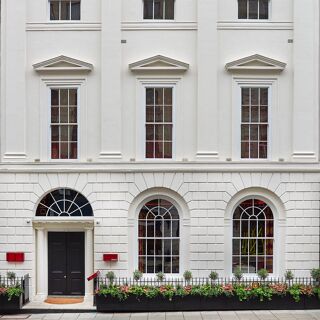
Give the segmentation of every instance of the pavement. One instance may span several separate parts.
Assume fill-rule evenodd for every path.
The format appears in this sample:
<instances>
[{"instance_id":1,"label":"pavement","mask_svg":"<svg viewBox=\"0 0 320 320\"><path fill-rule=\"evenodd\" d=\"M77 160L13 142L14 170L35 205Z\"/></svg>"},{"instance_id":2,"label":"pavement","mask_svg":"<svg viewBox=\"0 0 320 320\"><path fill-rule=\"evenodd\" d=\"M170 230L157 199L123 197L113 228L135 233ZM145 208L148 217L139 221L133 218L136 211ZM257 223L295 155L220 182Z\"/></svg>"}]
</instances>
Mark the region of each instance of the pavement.
<instances>
[{"instance_id":1,"label":"pavement","mask_svg":"<svg viewBox=\"0 0 320 320\"><path fill-rule=\"evenodd\" d=\"M126 313L118 314L108 314L92 312L93 313L62 313L40 314L1 315L0 316L0 320L20 320L24 319L53 320L89 320L93 319L100 320L320 320L320 309L318 310L294 311L235 311L213 312L201 312L153 313L136 313L130 314Z\"/></svg>"}]
</instances>

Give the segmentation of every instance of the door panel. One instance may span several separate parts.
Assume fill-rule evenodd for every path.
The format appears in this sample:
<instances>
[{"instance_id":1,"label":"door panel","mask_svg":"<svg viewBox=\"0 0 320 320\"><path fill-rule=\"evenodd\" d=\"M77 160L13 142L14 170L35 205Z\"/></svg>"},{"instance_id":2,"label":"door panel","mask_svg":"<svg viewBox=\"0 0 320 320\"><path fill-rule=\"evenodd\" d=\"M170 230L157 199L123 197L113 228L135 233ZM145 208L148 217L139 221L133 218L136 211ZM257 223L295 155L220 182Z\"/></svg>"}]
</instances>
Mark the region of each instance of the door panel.
<instances>
[{"instance_id":1,"label":"door panel","mask_svg":"<svg viewBox=\"0 0 320 320\"><path fill-rule=\"evenodd\" d=\"M84 233L74 233L50 232L48 235L48 295L84 295L85 288L84 269Z\"/></svg>"},{"instance_id":2,"label":"door panel","mask_svg":"<svg viewBox=\"0 0 320 320\"><path fill-rule=\"evenodd\" d=\"M67 246L68 250L67 259L67 286L70 295L80 295L84 294L84 233L69 233L68 236Z\"/></svg>"}]
</instances>

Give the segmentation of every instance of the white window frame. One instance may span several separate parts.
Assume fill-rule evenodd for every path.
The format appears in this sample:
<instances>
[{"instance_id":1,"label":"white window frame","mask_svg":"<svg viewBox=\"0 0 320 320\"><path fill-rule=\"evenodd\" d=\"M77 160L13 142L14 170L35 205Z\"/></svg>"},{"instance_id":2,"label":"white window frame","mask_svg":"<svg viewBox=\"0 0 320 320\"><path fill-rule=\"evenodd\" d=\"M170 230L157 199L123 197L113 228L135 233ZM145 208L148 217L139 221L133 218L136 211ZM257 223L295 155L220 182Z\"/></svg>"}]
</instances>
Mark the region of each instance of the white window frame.
<instances>
[{"instance_id":1,"label":"white window frame","mask_svg":"<svg viewBox=\"0 0 320 320\"><path fill-rule=\"evenodd\" d=\"M78 86L66 86L62 87L58 86L57 87L51 86L50 89L49 100L50 100L49 104L50 108L49 115L49 124L50 122L49 129L49 138L50 142L49 149L49 154L51 161L64 161L68 160L70 161L74 161L79 159L79 137L80 129L79 131L80 124L79 126L79 121L80 111L79 113L80 102L79 98L80 94L80 87ZM54 89L76 89L77 91L77 157L73 159L60 159L62 158L57 159L53 159L52 156L52 134L51 130L52 125L54 125L51 121L51 109L52 105L51 96L51 90ZM64 125L70 126L69 122ZM61 126L61 123L59 122L58 126ZM60 139L59 141L59 146L60 144ZM68 140L68 144L70 143ZM59 152L60 154L60 150L59 148Z\"/></svg>"},{"instance_id":2,"label":"white window frame","mask_svg":"<svg viewBox=\"0 0 320 320\"><path fill-rule=\"evenodd\" d=\"M87 95L86 90L86 79L65 79L43 78L41 82L40 91L40 112L39 110L40 119L47 119L41 122L40 133L40 162L48 162L67 163L78 162L82 159L81 155L85 153L87 146L85 142L87 129L86 122L87 117L85 106L82 104L86 102ZM69 88L73 88L78 90L78 98L77 116L78 130L78 152L77 159L51 159L51 154L51 89L67 89Z\"/></svg>"},{"instance_id":3,"label":"white window frame","mask_svg":"<svg viewBox=\"0 0 320 320\"><path fill-rule=\"evenodd\" d=\"M272 210L274 219L274 235L273 258L273 273L268 276L275 277L282 276L286 269L286 254L285 250L286 236L286 227L285 208L281 200L273 193L265 189L252 187L254 188L247 188L237 193L229 202L225 211L225 230L224 234L225 238L225 248L224 257L225 265L224 263L225 276L228 277L233 276L232 269L232 250L233 228L233 215L237 207L244 201L249 199L256 198L263 200ZM257 273L252 274L244 274L245 277L258 278Z\"/></svg>"},{"instance_id":4,"label":"white window frame","mask_svg":"<svg viewBox=\"0 0 320 320\"><path fill-rule=\"evenodd\" d=\"M51 16L50 5L51 1L53 1L60 2L64 0L61 0L48 0L47 5L47 18L50 23L57 23L61 22L66 23L79 23L82 19L82 0L78 0L80 1L80 19L78 20L72 20L71 17L71 5L70 8L70 19L66 20L60 19L55 20L51 20ZM61 15L61 7L59 4L59 18ZM64 1L69 1L67 0ZM71 3L71 0L69 0L70 1Z\"/></svg>"},{"instance_id":5,"label":"white window frame","mask_svg":"<svg viewBox=\"0 0 320 320\"><path fill-rule=\"evenodd\" d=\"M172 19L154 19L154 1L153 4L153 19L145 19L144 16L144 0L141 1L142 5L142 10L141 8L142 14L142 21L145 22L149 23L154 22L160 22L158 23L165 22L172 22L176 21L176 0L174 0L174 18Z\"/></svg>"},{"instance_id":6,"label":"white window frame","mask_svg":"<svg viewBox=\"0 0 320 320\"><path fill-rule=\"evenodd\" d=\"M273 220L273 237L268 237L265 235L266 236L259 238L266 241L268 240L272 240L273 245L272 256L272 268L273 272L270 274L274 274L274 266L275 256L274 252L275 240L275 223L274 214L272 209L267 202L263 202L271 209L273 217L272 222ZM258 236L254 237L243 237L241 233L241 229L239 231L240 234L239 237L234 237L233 233L232 236L232 263L233 261L233 256L234 258L233 249L233 240L240 240L240 244L239 247L240 255L235 255L240 257L240 266L241 264L241 260L242 256L241 251L241 240L248 238L248 240L254 240L258 241L259 237ZM244 201L249 200L263 200L259 197L254 196L250 197L249 197L238 204L238 206L234 208L234 211L232 217L232 230L234 225L234 221L236 220L240 221L240 228L241 228L241 224L242 220L248 220L246 219L241 219L240 215L240 220L238 219L234 219L234 214L237 209ZM254 221L264 221L264 225L266 228L266 222L268 219L257 219ZM258 273L244 273L247 275L255 275ZM257 252L256 250L255 255L251 255L256 258L258 255L258 250ZM271 255L267 255L266 253L262 256L265 258ZM250 256L250 254L247 255ZM257 272L259 271L258 269Z\"/></svg>"},{"instance_id":7,"label":"white window frame","mask_svg":"<svg viewBox=\"0 0 320 320\"><path fill-rule=\"evenodd\" d=\"M176 208L178 210L180 222L180 235L179 258L180 256L179 265L179 274L166 274L166 279L174 279L181 278L185 270L189 270L191 261L190 258L190 214L188 206L183 198L169 189L156 187L157 188L150 188L139 194L135 197L130 206L128 213L128 272L127 276L131 277L133 271L138 269L139 263L138 258L139 254L138 235L138 219L141 208L149 201L156 198L160 198L171 202ZM143 278L154 278L156 274L143 274Z\"/></svg>"},{"instance_id":8,"label":"white window frame","mask_svg":"<svg viewBox=\"0 0 320 320\"><path fill-rule=\"evenodd\" d=\"M268 0L268 19L261 19L259 18L260 8L259 0L257 0L258 2L258 17L257 19L251 18L249 18L249 4L247 7L247 18L239 18L239 5L238 0L237 1L237 15L238 19L236 20L243 21L253 21L262 22L266 22L271 20L271 14L272 10L271 9L272 1L270 0ZM247 1L248 3L248 0Z\"/></svg>"},{"instance_id":9,"label":"white window frame","mask_svg":"<svg viewBox=\"0 0 320 320\"><path fill-rule=\"evenodd\" d=\"M137 103L138 109L136 121L137 127L137 160L155 162L163 162L174 161L176 158L176 127L177 123L176 119L177 101L178 87L178 83L180 79L171 79L173 80L165 79L139 79L139 93L137 99ZM146 88L163 88L166 87L172 87L172 122L173 126L172 131L172 158L146 158Z\"/></svg>"},{"instance_id":10,"label":"white window frame","mask_svg":"<svg viewBox=\"0 0 320 320\"><path fill-rule=\"evenodd\" d=\"M139 206L139 211L137 214L137 231L138 229L137 239L138 253L137 251L138 257L138 267L139 265L139 240L142 240L147 241L148 239L152 239L152 237L148 237L146 234L146 237L139 237L139 217L141 209L150 201L156 199L165 200L169 202L175 207L178 212L179 218L179 237L161 237L162 241L167 239L172 240L178 240L179 242L179 273L165 273L167 276L172 277L177 277L177 275L179 275L183 273L181 269L181 258L182 260L181 253L181 214L179 211L179 209L172 201L165 197L155 195L152 199L152 197L147 201L146 201ZM157 273L145 273L143 274L147 277L155 277ZM172 247L171 249L171 259L172 257ZM153 222L155 223L156 220L154 218ZM147 253L145 257L148 257ZM164 257L163 253L161 256ZM170 221L174 220L176 219L170 219L172 220ZM157 237L153 237L154 239ZM156 256L155 253L154 256ZM143 239L140 238L145 238Z\"/></svg>"},{"instance_id":11,"label":"white window frame","mask_svg":"<svg viewBox=\"0 0 320 320\"><path fill-rule=\"evenodd\" d=\"M232 113L233 142L232 145L233 146L232 159L241 161L242 162L269 162L273 157L272 153L274 149L272 142L275 141L273 138L275 134L273 131L273 121L275 112L276 96L276 79L270 78L271 79L255 78L256 79L248 78L238 78L234 77L233 80L233 90ZM268 88L268 158L241 158L241 123L242 115L241 117L242 98L241 94L242 88L249 88L247 87L256 88L262 88L260 87Z\"/></svg>"}]
</instances>

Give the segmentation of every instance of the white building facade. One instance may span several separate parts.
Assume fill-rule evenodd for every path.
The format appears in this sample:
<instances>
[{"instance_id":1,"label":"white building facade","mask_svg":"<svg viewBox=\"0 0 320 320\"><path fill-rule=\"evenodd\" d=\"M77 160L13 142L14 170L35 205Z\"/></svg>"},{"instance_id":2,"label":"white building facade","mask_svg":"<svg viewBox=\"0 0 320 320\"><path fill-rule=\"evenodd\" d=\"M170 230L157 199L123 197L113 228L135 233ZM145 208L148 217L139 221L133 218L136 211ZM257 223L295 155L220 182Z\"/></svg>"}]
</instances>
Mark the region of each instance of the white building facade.
<instances>
[{"instance_id":1,"label":"white building facade","mask_svg":"<svg viewBox=\"0 0 320 320\"><path fill-rule=\"evenodd\" d=\"M298 276L309 276L310 269L319 267L319 219L320 201L319 120L319 0L313 0L71 0L1 0L1 62L0 275L13 270L19 275L31 274L32 298L50 295L83 295L92 293L91 284L84 279L96 271L114 271L118 277L129 277L136 268L149 277L160 271L171 277L181 276L185 270L192 270L193 276L205 277L214 269L222 276L231 276L237 265L247 274L254 275L260 268L266 268L272 276L281 276L288 268ZM24 262L7 262L7 252L24 252ZM116 261L104 261L103 254L117 254Z\"/></svg>"}]
</instances>

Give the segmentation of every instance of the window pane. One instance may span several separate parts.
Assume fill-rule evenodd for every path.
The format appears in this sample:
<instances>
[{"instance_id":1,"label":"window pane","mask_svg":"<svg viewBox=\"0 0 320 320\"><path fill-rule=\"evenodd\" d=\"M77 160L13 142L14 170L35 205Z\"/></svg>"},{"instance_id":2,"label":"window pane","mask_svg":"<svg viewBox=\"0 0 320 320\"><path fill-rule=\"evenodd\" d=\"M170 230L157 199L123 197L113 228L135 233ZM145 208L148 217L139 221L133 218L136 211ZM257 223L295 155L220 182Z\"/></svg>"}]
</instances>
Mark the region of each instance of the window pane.
<instances>
[{"instance_id":1,"label":"window pane","mask_svg":"<svg viewBox=\"0 0 320 320\"><path fill-rule=\"evenodd\" d=\"M172 223L172 237L179 237L179 221L177 221L173 220Z\"/></svg>"},{"instance_id":2,"label":"window pane","mask_svg":"<svg viewBox=\"0 0 320 320\"><path fill-rule=\"evenodd\" d=\"M165 3L165 19L174 19L174 0L166 0Z\"/></svg>"},{"instance_id":3,"label":"window pane","mask_svg":"<svg viewBox=\"0 0 320 320\"><path fill-rule=\"evenodd\" d=\"M164 126L162 125L155 125L155 140L161 140L162 142L163 138L163 134Z\"/></svg>"},{"instance_id":4,"label":"window pane","mask_svg":"<svg viewBox=\"0 0 320 320\"><path fill-rule=\"evenodd\" d=\"M68 159L68 143L63 143L59 144L61 145L61 151L60 149L61 155L60 154L61 158L62 159Z\"/></svg>"},{"instance_id":5,"label":"window pane","mask_svg":"<svg viewBox=\"0 0 320 320\"><path fill-rule=\"evenodd\" d=\"M163 158L163 142L155 142L155 158Z\"/></svg>"},{"instance_id":6,"label":"window pane","mask_svg":"<svg viewBox=\"0 0 320 320\"><path fill-rule=\"evenodd\" d=\"M265 253L265 240L261 239L259 239L258 242L258 250L257 254L260 255L264 255Z\"/></svg>"},{"instance_id":7,"label":"window pane","mask_svg":"<svg viewBox=\"0 0 320 320\"><path fill-rule=\"evenodd\" d=\"M164 125L164 141L172 141L172 125Z\"/></svg>"},{"instance_id":8,"label":"window pane","mask_svg":"<svg viewBox=\"0 0 320 320\"><path fill-rule=\"evenodd\" d=\"M268 19L268 14L269 9L268 8L269 0L259 0L259 19Z\"/></svg>"},{"instance_id":9,"label":"window pane","mask_svg":"<svg viewBox=\"0 0 320 320\"><path fill-rule=\"evenodd\" d=\"M268 105L268 88L260 88L260 104L266 106Z\"/></svg>"},{"instance_id":10,"label":"window pane","mask_svg":"<svg viewBox=\"0 0 320 320\"><path fill-rule=\"evenodd\" d=\"M179 240L172 240L172 255L179 255Z\"/></svg>"},{"instance_id":11,"label":"window pane","mask_svg":"<svg viewBox=\"0 0 320 320\"><path fill-rule=\"evenodd\" d=\"M172 240L164 240L164 255L171 255L171 252Z\"/></svg>"},{"instance_id":12,"label":"window pane","mask_svg":"<svg viewBox=\"0 0 320 320\"><path fill-rule=\"evenodd\" d=\"M171 266L171 257L164 257L164 273L172 273Z\"/></svg>"},{"instance_id":13,"label":"window pane","mask_svg":"<svg viewBox=\"0 0 320 320\"><path fill-rule=\"evenodd\" d=\"M69 158L72 159L77 159L78 157L78 150L77 143L70 143L70 151Z\"/></svg>"},{"instance_id":14,"label":"window pane","mask_svg":"<svg viewBox=\"0 0 320 320\"><path fill-rule=\"evenodd\" d=\"M249 19L258 19L258 0L249 0Z\"/></svg>"},{"instance_id":15,"label":"window pane","mask_svg":"<svg viewBox=\"0 0 320 320\"><path fill-rule=\"evenodd\" d=\"M59 107L52 107L51 110L51 123L59 123Z\"/></svg>"},{"instance_id":16,"label":"window pane","mask_svg":"<svg viewBox=\"0 0 320 320\"><path fill-rule=\"evenodd\" d=\"M155 104L158 105L163 105L163 92L164 94L163 88L155 88Z\"/></svg>"},{"instance_id":17,"label":"window pane","mask_svg":"<svg viewBox=\"0 0 320 320\"><path fill-rule=\"evenodd\" d=\"M60 106L68 106L68 89L60 89Z\"/></svg>"},{"instance_id":18,"label":"window pane","mask_svg":"<svg viewBox=\"0 0 320 320\"><path fill-rule=\"evenodd\" d=\"M170 106L165 106L164 109L164 122L172 122L172 107Z\"/></svg>"},{"instance_id":19,"label":"window pane","mask_svg":"<svg viewBox=\"0 0 320 320\"><path fill-rule=\"evenodd\" d=\"M161 255L163 254L162 245L162 240L157 239L156 241L155 239L155 255Z\"/></svg>"},{"instance_id":20,"label":"window pane","mask_svg":"<svg viewBox=\"0 0 320 320\"><path fill-rule=\"evenodd\" d=\"M173 257L172 260L172 273L179 273L179 257Z\"/></svg>"},{"instance_id":21,"label":"window pane","mask_svg":"<svg viewBox=\"0 0 320 320\"><path fill-rule=\"evenodd\" d=\"M266 268L269 273L273 273L273 257L267 257L266 260Z\"/></svg>"},{"instance_id":22,"label":"window pane","mask_svg":"<svg viewBox=\"0 0 320 320\"><path fill-rule=\"evenodd\" d=\"M61 138L60 136L61 140L62 141L67 142L68 140L68 126L60 126Z\"/></svg>"},{"instance_id":23,"label":"window pane","mask_svg":"<svg viewBox=\"0 0 320 320\"><path fill-rule=\"evenodd\" d=\"M164 104L167 105L172 105L172 88L164 88Z\"/></svg>"},{"instance_id":24,"label":"window pane","mask_svg":"<svg viewBox=\"0 0 320 320\"><path fill-rule=\"evenodd\" d=\"M57 1L51 1L50 4L50 20L59 20L59 2Z\"/></svg>"},{"instance_id":25,"label":"window pane","mask_svg":"<svg viewBox=\"0 0 320 320\"><path fill-rule=\"evenodd\" d=\"M259 105L259 88L252 88L250 89L251 91L251 104L252 106L256 106Z\"/></svg>"},{"instance_id":26,"label":"window pane","mask_svg":"<svg viewBox=\"0 0 320 320\"><path fill-rule=\"evenodd\" d=\"M69 110L69 123L77 123L77 107L70 107Z\"/></svg>"},{"instance_id":27,"label":"window pane","mask_svg":"<svg viewBox=\"0 0 320 320\"><path fill-rule=\"evenodd\" d=\"M154 142L147 142L146 145L146 158L154 158Z\"/></svg>"},{"instance_id":28,"label":"window pane","mask_svg":"<svg viewBox=\"0 0 320 320\"><path fill-rule=\"evenodd\" d=\"M257 272L256 263L256 257L250 257L249 260L249 273L255 273Z\"/></svg>"},{"instance_id":29,"label":"window pane","mask_svg":"<svg viewBox=\"0 0 320 320\"><path fill-rule=\"evenodd\" d=\"M71 20L80 20L80 1L72 1L71 4Z\"/></svg>"},{"instance_id":30,"label":"window pane","mask_svg":"<svg viewBox=\"0 0 320 320\"><path fill-rule=\"evenodd\" d=\"M138 233L139 237L146 237L146 222L144 221L139 220L139 222Z\"/></svg>"},{"instance_id":31,"label":"window pane","mask_svg":"<svg viewBox=\"0 0 320 320\"><path fill-rule=\"evenodd\" d=\"M248 158L250 157L249 148L250 144L247 142L243 143L241 143L241 158Z\"/></svg>"},{"instance_id":32,"label":"window pane","mask_svg":"<svg viewBox=\"0 0 320 320\"><path fill-rule=\"evenodd\" d=\"M59 126L52 126L51 129L51 140L52 142L56 142L59 141Z\"/></svg>"},{"instance_id":33,"label":"window pane","mask_svg":"<svg viewBox=\"0 0 320 320\"><path fill-rule=\"evenodd\" d=\"M253 143L250 143L250 158L255 159L257 159L259 154L259 144L255 142L251 142Z\"/></svg>"},{"instance_id":34,"label":"window pane","mask_svg":"<svg viewBox=\"0 0 320 320\"><path fill-rule=\"evenodd\" d=\"M155 136L154 135L154 125L146 125L146 140L149 141L153 141Z\"/></svg>"},{"instance_id":35,"label":"window pane","mask_svg":"<svg viewBox=\"0 0 320 320\"><path fill-rule=\"evenodd\" d=\"M240 257L233 257L232 267L232 271L233 273L236 269L236 268L240 266Z\"/></svg>"},{"instance_id":36,"label":"window pane","mask_svg":"<svg viewBox=\"0 0 320 320\"><path fill-rule=\"evenodd\" d=\"M69 89L69 105L72 106L77 106L77 89Z\"/></svg>"},{"instance_id":37,"label":"window pane","mask_svg":"<svg viewBox=\"0 0 320 320\"><path fill-rule=\"evenodd\" d=\"M69 126L69 141L77 142L78 139L77 138L78 129L77 126Z\"/></svg>"},{"instance_id":38,"label":"window pane","mask_svg":"<svg viewBox=\"0 0 320 320\"><path fill-rule=\"evenodd\" d=\"M155 122L163 122L163 107L162 105L160 106L155 106Z\"/></svg>"},{"instance_id":39,"label":"window pane","mask_svg":"<svg viewBox=\"0 0 320 320\"><path fill-rule=\"evenodd\" d=\"M154 240L152 240L148 239L147 242L147 255L154 255Z\"/></svg>"},{"instance_id":40,"label":"window pane","mask_svg":"<svg viewBox=\"0 0 320 320\"><path fill-rule=\"evenodd\" d=\"M251 109L251 122L254 123L259 122L259 107L257 106L252 106Z\"/></svg>"},{"instance_id":41,"label":"window pane","mask_svg":"<svg viewBox=\"0 0 320 320\"><path fill-rule=\"evenodd\" d=\"M249 250L249 240L245 239L244 239L242 240L241 241L241 255L247 255Z\"/></svg>"},{"instance_id":42,"label":"window pane","mask_svg":"<svg viewBox=\"0 0 320 320\"><path fill-rule=\"evenodd\" d=\"M70 20L70 2L68 1L61 1L61 20Z\"/></svg>"},{"instance_id":43,"label":"window pane","mask_svg":"<svg viewBox=\"0 0 320 320\"><path fill-rule=\"evenodd\" d=\"M59 143L52 143L51 148L51 158L54 159L59 159L60 156L59 151Z\"/></svg>"},{"instance_id":44,"label":"window pane","mask_svg":"<svg viewBox=\"0 0 320 320\"><path fill-rule=\"evenodd\" d=\"M242 109L242 122L247 123L245 122L250 122L250 107L248 106L243 106Z\"/></svg>"},{"instance_id":45,"label":"window pane","mask_svg":"<svg viewBox=\"0 0 320 320\"><path fill-rule=\"evenodd\" d=\"M233 240L233 244L232 253L234 255L239 255L240 253L240 240Z\"/></svg>"},{"instance_id":46,"label":"window pane","mask_svg":"<svg viewBox=\"0 0 320 320\"><path fill-rule=\"evenodd\" d=\"M145 273L146 271L146 258L144 257L139 257L139 271Z\"/></svg>"},{"instance_id":47,"label":"window pane","mask_svg":"<svg viewBox=\"0 0 320 320\"><path fill-rule=\"evenodd\" d=\"M238 0L238 18L241 19L247 19L247 0Z\"/></svg>"},{"instance_id":48,"label":"window pane","mask_svg":"<svg viewBox=\"0 0 320 320\"><path fill-rule=\"evenodd\" d=\"M146 109L146 122L154 122L154 107L152 106L147 106Z\"/></svg>"},{"instance_id":49,"label":"window pane","mask_svg":"<svg viewBox=\"0 0 320 320\"><path fill-rule=\"evenodd\" d=\"M59 106L59 90L57 89L51 89L51 105L54 106Z\"/></svg>"},{"instance_id":50,"label":"window pane","mask_svg":"<svg viewBox=\"0 0 320 320\"><path fill-rule=\"evenodd\" d=\"M164 0L154 0L154 19L163 19L164 15L163 13L164 5Z\"/></svg>"},{"instance_id":51,"label":"window pane","mask_svg":"<svg viewBox=\"0 0 320 320\"><path fill-rule=\"evenodd\" d=\"M268 107L266 106L261 106L260 109L260 122L265 123L269 122L268 121Z\"/></svg>"},{"instance_id":52,"label":"window pane","mask_svg":"<svg viewBox=\"0 0 320 320\"><path fill-rule=\"evenodd\" d=\"M154 259L153 257L149 258L148 256L147 261L147 273L155 273L154 268Z\"/></svg>"},{"instance_id":53,"label":"window pane","mask_svg":"<svg viewBox=\"0 0 320 320\"><path fill-rule=\"evenodd\" d=\"M153 19L153 0L144 0L144 19Z\"/></svg>"},{"instance_id":54,"label":"window pane","mask_svg":"<svg viewBox=\"0 0 320 320\"><path fill-rule=\"evenodd\" d=\"M249 139L249 130L250 126L248 125L241 125L241 140L248 141Z\"/></svg>"},{"instance_id":55,"label":"window pane","mask_svg":"<svg viewBox=\"0 0 320 320\"><path fill-rule=\"evenodd\" d=\"M152 105L153 107L154 103L154 88L147 88L146 91L146 104L148 105Z\"/></svg>"},{"instance_id":56,"label":"window pane","mask_svg":"<svg viewBox=\"0 0 320 320\"><path fill-rule=\"evenodd\" d=\"M258 135L259 129L259 125L251 125L250 128L250 140L253 141L258 141Z\"/></svg>"},{"instance_id":57,"label":"window pane","mask_svg":"<svg viewBox=\"0 0 320 320\"><path fill-rule=\"evenodd\" d=\"M233 237L240 237L240 220L234 220L233 225Z\"/></svg>"},{"instance_id":58,"label":"window pane","mask_svg":"<svg viewBox=\"0 0 320 320\"><path fill-rule=\"evenodd\" d=\"M68 107L61 107L60 110L60 123L67 123L69 122L68 115Z\"/></svg>"},{"instance_id":59,"label":"window pane","mask_svg":"<svg viewBox=\"0 0 320 320\"><path fill-rule=\"evenodd\" d=\"M164 158L168 159L172 158L172 143L170 142L165 142L164 145Z\"/></svg>"}]
</instances>

